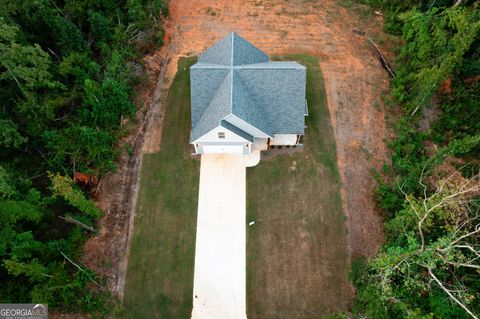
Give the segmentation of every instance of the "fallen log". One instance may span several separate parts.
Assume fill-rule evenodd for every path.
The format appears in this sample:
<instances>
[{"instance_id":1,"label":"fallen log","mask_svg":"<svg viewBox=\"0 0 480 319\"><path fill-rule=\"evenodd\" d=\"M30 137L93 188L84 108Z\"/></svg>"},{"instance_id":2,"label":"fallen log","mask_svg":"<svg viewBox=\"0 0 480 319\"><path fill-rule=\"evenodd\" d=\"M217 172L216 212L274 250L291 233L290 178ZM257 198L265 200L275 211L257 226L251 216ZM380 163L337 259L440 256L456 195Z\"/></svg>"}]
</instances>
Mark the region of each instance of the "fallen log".
<instances>
[{"instance_id":1,"label":"fallen log","mask_svg":"<svg viewBox=\"0 0 480 319\"><path fill-rule=\"evenodd\" d=\"M63 257L78 269L83 272L85 272L85 271L81 266L76 263L65 254L57 247L57 249ZM90 276L88 276L90 281L94 283L97 287L102 288L103 288L101 285Z\"/></svg>"},{"instance_id":2,"label":"fallen log","mask_svg":"<svg viewBox=\"0 0 480 319\"><path fill-rule=\"evenodd\" d=\"M94 232L95 232L95 229L91 226L85 224L69 216L64 217L62 216L57 216L61 219L66 221L66 222L74 224L79 226L89 231Z\"/></svg>"},{"instance_id":3,"label":"fallen log","mask_svg":"<svg viewBox=\"0 0 480 319\"><path fill-rule=\"evenodd\" d=\"M464 83L468 85L468 84L472 84L480 81L480 75L478 75L476 76L470 77L463 80Z\"/></svg>"},{"instance_id":4,"label":"fallen log","mask_svg":"<svg viewBox=\"0 0 480 319\"><path fill-rule=\"evenodd\" d=\"M367 37L367 38L374 47L376 49L377 53L379 56L381 63L385 70L387 70L387 71L392 78L395 78L395 74L394 72L385 58L378 47L373 40L369 37Z\"/></svg>"}]
</instances>

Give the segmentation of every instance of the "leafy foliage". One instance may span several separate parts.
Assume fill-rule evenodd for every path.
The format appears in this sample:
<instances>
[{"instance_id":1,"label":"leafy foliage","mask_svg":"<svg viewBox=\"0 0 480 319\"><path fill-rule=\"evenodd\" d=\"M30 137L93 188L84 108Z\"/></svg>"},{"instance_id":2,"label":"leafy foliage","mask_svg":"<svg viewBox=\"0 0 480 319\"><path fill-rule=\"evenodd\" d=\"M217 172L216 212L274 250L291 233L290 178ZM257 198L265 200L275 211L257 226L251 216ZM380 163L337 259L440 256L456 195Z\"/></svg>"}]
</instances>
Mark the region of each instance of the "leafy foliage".
<instances>
[{"instance_id":1,"label":"leafy foliage","mask_svg":"<svg viewBox=\"0 0 480 319\"><path fill-rule=\"evenodd\" d=\"M434 0L430 1L400 1L364 0L368 4L385 10L386 20L385 29L404 38L397 57L396 78L392 81L391 104L400 107L404 112L395 125L396 137L389 142L391 165L385 165L383 175L377 174L379 185L375 192L379 205L386 213L385 225L387 240L378 256L364 263L355 263L352 267L353 282L357 288L356 312L364 314L371 318L468 318L480 312L480 275L478 262L480 242L478 218L479 201L478 180L471 177L478 173L480 149L480 89L480 5L473 1ZM475 183L476 188L462 193L465 187ZM431 118L427 109L432 110L439 115Z\"/></svg>"},{"instance_id":2,"label":"leafy foliage","mask_svg":"<svg viewBox=\"0 0 480 319\"><path fill-rule=\"evenodd\" d=\"M102 82L101 86L95 82L90 80L85 80L84 87L86 95L82 111L82 119L83 123L91 125L95 127L101 127L108 130L119 126L122 115L132 115L135 109L133 105L128 99L128 93L126 85L108 78Z\"/></svg>"},{"instance_id":3,"label":"leafy foliage","mask_svg":"<svg viewBox=\"0 0 480 319\"><path fill-rule=\"evenodd\" d=\"M69 176L76 170L100 176L115 168L115 160L119 152L117 142L122 133L122 120L135 114L135 107L132 102L133 88L139 81L139 73L134 73L131 66L136 64L143 53L156 47L158 42L156 38L142 35L154 35L162 31L160 14L166 15L168 11L166 0L93 1L77 0L60 1L44 0L0 1L0 283L0 302L47 302L51 308L106 314L111 309L108 293L101 287L103 280L74 260L80 256L83 241L87 238L86 231L77 225L65 223L60 217L71 215L86 225L93 225L102 213Z\"/></svg>"},{"instance_id":4,"label":"leafy foliage","mask_svg":"<svg viewBox=\"0 0 480 319\"><path fill-rule=\"evenodd\" d=\"M12 121L8 119L3 119L5 120L0 120L0 146L11 149L17 149L23 144L28 140L21 136L18 130L18 126Z\"/></svg>"},{"instance_id":5,"label":"leafy foliage","mask_svg":"<svg viewBox=\"0 0 480 319\"><path fill-rule=\"evenodd\" d=\"M403 22L403 36L405 43L399 54L399 61L402 65L394 82L394 89L392 93L398 102L406 102L405 106L408 111L412 112L417 108L428 103L437 91L441 82L452 76L457 72L463 61L465 53L471 48L474 42L478 37L480 30L480 10L461 7L453 7L442 10L436 7L426 12L410 11L399 15Z\"/></svg>"},{"instance_id":6,"label":"leafy foliage","mask_svg":"<svg viewBox=\"0 0 480 319\"><path fill-rule=\"evenodd\" d=\"M60 197L64 199L72 206L91 217L96 218L100 217L100 211L95 205L93 201L86 199L84 195L80 190L75 187L75 183L71 178L67 176L63 176L57 173L57 174L49 176L52 182L52 191L54 196Z\"/></svg>"},{"instance_id":7,"label":"leafy foliage","mask_svg":"<svg viewBox=\"0 0 480 319\"><path fill-rule=\"evenodd\" d=\"M469 318L468 313L460 304L473 313L480 311L478 300L480 296L478 272L480 268L478 246L480 242L477 211L480 203L478 196L480 189L477 176L469 180L464 180L458 172L450 175L435 185L433 194L419 198L406 194L403 207L395 216L386 223L388 242L383 251L365 267L363 273L357 271L355 282L360 291L358 305L369 317L414 318L429 318L432 314L439 318ZM420 183L426 190L427 186L422 179Z\"/></svg>"}]
</instances>

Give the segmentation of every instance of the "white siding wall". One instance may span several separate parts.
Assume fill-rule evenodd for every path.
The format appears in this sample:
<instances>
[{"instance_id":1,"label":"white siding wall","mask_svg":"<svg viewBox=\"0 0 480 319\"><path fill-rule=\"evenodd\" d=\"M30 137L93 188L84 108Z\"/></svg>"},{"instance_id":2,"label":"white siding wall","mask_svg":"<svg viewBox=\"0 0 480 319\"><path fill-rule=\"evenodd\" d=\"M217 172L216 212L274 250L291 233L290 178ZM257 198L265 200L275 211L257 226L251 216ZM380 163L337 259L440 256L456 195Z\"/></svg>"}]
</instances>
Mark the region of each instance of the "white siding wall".
<instances>
[{"instance_id":1,"label":"white siding wall","mask_svg":"<svg viewBox=\"0 0 480 319\"><path fill-rule=\"evenodd\" d=\"M295 145L297 141L297 134L275 134L274 139L273 137L270 141L270 145Z\"/></svg>"},{"instance_id":2,"label":"white siding wall","mask_svg":"<svg viewBox=\"0 0 480 319\"><path fill-rule=\"evenodd\" d=\"M195 141L193 143L197 154L212 153L237 153L250 154L251 150L251 143L247 140L230 131L222 126L218 126L206 134ZM226 138L219 138L219 133L223 133Z\"/></svg>"},{"instance_id":3,"label":"white siding wall","mask_svg":"<svg viewBox=\"0 0 480 319\"><path fill-rule=\"evenodd\" d=\"M244 145L234 145L216 144L212 144L210 145L206 144L202 144L201 149L202 147L202 154L245 154L245 149Z\"/></svg>"},{"instance_id":4,"label":"white siding wall","mask_svg":"<svg viewBox=\"0 0 480 319\"><path fill-rule=\"evenodd\" d=\"M268 138L255 138L254 141L253 149L256 150L261 150L259 151L267 150L268 148Z\"/></svg>"},{"instance_id":5,"label":"white siding wall","mask_svg":"<svg viewBox=\"0 0 480 319\"><path fill-rule=\"evenodd\" d=\"M221 126L218 126L195 141L195 143L214 142L221 142L225 143L234 142L248 142L248 141L234 133L225 128ZM221 140L218 136L218 133L222 133L221 132L225 133L225 138Z\"/></svg>"}]
</instances>

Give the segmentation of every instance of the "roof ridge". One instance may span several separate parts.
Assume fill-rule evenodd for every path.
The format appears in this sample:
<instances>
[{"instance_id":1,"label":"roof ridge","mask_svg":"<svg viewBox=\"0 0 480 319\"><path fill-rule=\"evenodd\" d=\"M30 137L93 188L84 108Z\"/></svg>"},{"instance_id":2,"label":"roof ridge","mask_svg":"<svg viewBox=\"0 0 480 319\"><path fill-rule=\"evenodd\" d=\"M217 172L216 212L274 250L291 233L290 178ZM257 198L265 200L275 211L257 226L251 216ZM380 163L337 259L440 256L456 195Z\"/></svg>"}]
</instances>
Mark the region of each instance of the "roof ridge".
<instances>
[{"instance_id":1,"label":"roof ridge","mask_svg":"<svg viewBox=\"0 0 480 319\"><path fill-rule=\"evenodd\" d=\"M195 69L210 68L226 69L230 69L231 67L228 65L205 62L202 62L200 61L191 66L191 68Z\"/></svg>"},{"instance_id":2,"label":"roof ridge","mask_svg":"<svg viewBox=\"0 0 480 319\"><path fill-rule=\"evenodd\" d=\"M271 61L267 54L235 32L230 32L226 36L200 55L196 65L192 66L192 78L191 87L195 86L196 95L192 94L192 128L191 137L193 141L207 131L220 124L219 121L230 115L238 117L238 121L242 121L251 126L253 131L239 122L237 124L245 128L251 133L268 135L284 133L304 133L305 94L306 68L302 65L293 61Z\"/></svg>"},{"instance_id":3,"label":"roof ridge","mask_svg":"<svg viewBox=\"0 0 480 319\"><path fill-rule=\"evenodd\" d=\"M231 77L230 82L231 80L230 87L230 107L229 109L231 114L233 111L233 85L234 77L233 72L234 50L234 46L235 34L233 31L231 34L232 39L231 48L231 52L230 71L230 75Z\"/></svg>"},{"instance_id":4,"label":"roof ridge","mask_svg":"<svg viewBox=\"0 0 480 319\"><path fill-rule=\"evenodd\" d=\"M228 79L229 75L227 74L222 82L217 89L211 100L209 101L208 105L204 110L198 120L196 124L197 124L196 126L204 119L207 114L208 116L208 111L210 111L212 107L213 109L213 104L212 102L218 97L220 93L220 89L221 89L225 81ZM226 116L225 114L224 118ZM230 72L232 72L231 70ZM231 114L231 111L230 112Z\"/></svg>"},{"instance_id":5,"label":"roof ridge","mask_svg":"<svg viewBox=\"0 0 480 319\"><path fill-rule=\"evenodd\" d=\"M228 72L232 72L232 70L231 69L226 67L227 68L220 68L223 69L228 69L228 70L220 84L217 88L215 92L212 96L208 101L207 107L203 110L200 116L196 122L194 124L192 121L192 125L195 124L195 126L199 123L206 111L210 106L212 103L212 102L219 93L220 88L221 88L223 83L224 83L228 76Z\"/></svg>"},{"instance_id":6,"label":"roof ridge","mask_svg":"<svg viewBox=\"0 0 480 319\"><path fill-rule=\"evenodd\" d=\"M264 110L265 108L261 106L265 103L262 103L262 99L257 93L255 90L248 90L249 94L246 94L245 97L248 100L252 100L253 104L257 106L255 109L257 110L266 121L268 127L272 127L269 117L265 114ZM244 80L242 78L241 74L239 74L234 78L238 80L245 89L248 89L248 87ZM255 126L257 129L261 131L267 135L272 135L271 132L267 132L262 126L262 128ZM233 103L232 106L232 114L234 114L243 120L251 125L253 125L254 124L250 123L245 119L241 117L237 114L233 113ZM232 94L233 96L233 91Z\"/></svg>"},{"instance_id":7,"label":"roof ridge","mask_svg":"<svg viewBox=\"0 0 480 319\"><path fill-rule=\"evenodd\" d=\"M234 48L235 38L235 34L233 31L231 34L231 46L230 63L230 67L233 67L233 65L234 57L233 59L234 53Z\"/></svg>"}]
</instances>

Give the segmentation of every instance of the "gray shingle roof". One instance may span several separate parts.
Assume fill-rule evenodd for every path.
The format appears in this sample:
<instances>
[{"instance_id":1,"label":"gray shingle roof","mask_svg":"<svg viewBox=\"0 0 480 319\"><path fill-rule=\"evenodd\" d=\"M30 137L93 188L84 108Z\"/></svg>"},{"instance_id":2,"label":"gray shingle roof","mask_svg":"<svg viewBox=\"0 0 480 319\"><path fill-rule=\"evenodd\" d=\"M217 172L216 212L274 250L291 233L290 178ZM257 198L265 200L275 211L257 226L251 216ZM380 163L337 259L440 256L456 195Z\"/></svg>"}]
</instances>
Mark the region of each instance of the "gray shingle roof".
<instances>
[{"instance_id":1,"label":"gray shingle roof","mask_svg":"<svg viewBox=\"0 0 480 319\"><path fill-rule=\"evenodd\" d=\"M248 139L254 141L252 136L223 120L228 114L233 114L272 137L276 134L303 134L304 128L306 71L305 67L295 62L270 62L268 56L235 33L231 33L213 46L200 56L198 62L191 67L191 88L192 120L191 143L217 126L221 125Z\"/></svg>"},{"instance_id":2,"label":"gray shingle roof","mask_svg":"<svg viewBox=\"0 0 480 319\"><path fill-rule=\"evenodd\" d=\"M231 77L230 72L226 69L197 69L191 68L191 93L192 107L191 118L192 122L191 141L194 141L219 125L221 120L230 113Z\"/></svg>"},{"instance_id":3,"label":"gray shingle roof","mask_svg":"<svg viewBox=\"0 0 480 319\"><path fill-rule=\"evenodd\" d=\"M235 66L255 63L268 62L269 58L267 55L247 41L235 33L232 33L220 40L204 53L200 55L198 61L204 63L228 66Z\"/></svg>"}]
</instances>

